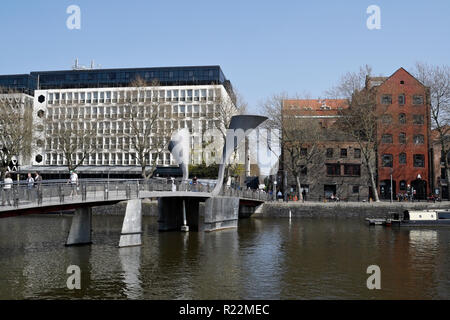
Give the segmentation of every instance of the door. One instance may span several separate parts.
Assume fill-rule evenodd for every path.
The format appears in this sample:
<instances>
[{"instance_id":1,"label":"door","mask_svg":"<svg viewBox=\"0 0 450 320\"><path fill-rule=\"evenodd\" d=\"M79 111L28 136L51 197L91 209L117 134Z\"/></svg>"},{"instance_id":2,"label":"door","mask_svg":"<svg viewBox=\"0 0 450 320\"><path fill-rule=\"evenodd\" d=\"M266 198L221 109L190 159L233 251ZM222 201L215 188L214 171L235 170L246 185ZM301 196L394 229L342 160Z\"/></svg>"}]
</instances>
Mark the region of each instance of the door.
<instances>
[{"instance_id":1,"label":"door","mask_svg":"<svg viewBox=\"0 0 450 320\"><path fill-rule=\"evenodd\" d=\"M411 182L412 189L413 188L416 192L414 196L414 199L421 200L426 200L427 190L427 188L426 181L421 179L417 179Z\"/></svg>"}]
</instances>

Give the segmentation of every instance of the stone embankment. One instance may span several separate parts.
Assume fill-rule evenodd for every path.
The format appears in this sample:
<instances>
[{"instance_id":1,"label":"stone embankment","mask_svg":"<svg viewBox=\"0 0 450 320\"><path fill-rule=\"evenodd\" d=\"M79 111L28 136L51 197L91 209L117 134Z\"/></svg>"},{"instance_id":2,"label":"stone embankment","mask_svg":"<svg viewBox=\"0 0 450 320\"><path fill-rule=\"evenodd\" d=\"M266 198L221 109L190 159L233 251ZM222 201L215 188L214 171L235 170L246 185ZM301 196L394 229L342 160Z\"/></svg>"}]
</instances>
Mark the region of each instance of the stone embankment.
<instances>
[{"instance_id":1,"label":"stone embankment","mask_svg":"<svg viewBox=\"0 0 450 320\"><path fill-rule=\"evenodd\" d=\"M267 202L251 217L258 218L285 218L290 216L290 211L293 218L362 218L371 217L384 218L387 214L394 213L401 213L405 210L450 209L450 202L444 201L435 203L429 202L374 202L370 203L366 202L336 202L332 203L314 202L287 202Z\"/></svg>"}]
</instances>

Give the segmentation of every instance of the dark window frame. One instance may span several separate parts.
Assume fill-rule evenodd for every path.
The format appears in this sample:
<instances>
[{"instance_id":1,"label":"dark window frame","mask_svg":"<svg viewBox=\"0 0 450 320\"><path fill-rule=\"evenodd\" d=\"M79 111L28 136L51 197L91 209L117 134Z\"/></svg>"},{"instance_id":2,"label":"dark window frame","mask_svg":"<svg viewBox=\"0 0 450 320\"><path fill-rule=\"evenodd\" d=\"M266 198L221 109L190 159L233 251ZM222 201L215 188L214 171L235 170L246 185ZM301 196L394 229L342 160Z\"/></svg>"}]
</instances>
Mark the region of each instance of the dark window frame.
<instances>
[{"instance_id":1,"label":"dark window frame","mask_svg":"<svg viewBox=\"0 0 450 320\"><path fill-rule=\"evenodd\" d=\"M407 154L402 152L402 153L399 154L399 164L403 165L407 164Z\"/></svg>"},{"instance_id":2,"label":"dark window frame","mask_svg":"<svg viewBox=\"0 0 450 320\"><path fill-rule=\"evenodd\" d=\"M425 166L425 155L423 154L414 154L413 157L413 166L416 168L424 168Z\"/></svg>"},{"instance_id":3,"label":"dark window frame","mask_svg":"<svg viewBox=\"0 0 450 320\"><path fill-rule=\"evenodd\" d=\"M388 167L392 168L393 166L393 155L391 154L383 154L381 159L382 161L382 167ZM389 157L389 162L386 161L386 157Z\"/></svg>"},{"instance_id":4,"label":"dark window frame","mask_svg":"<svg viewBox=\"0 0 450 320\"><path fill-rule=\"evenodd\" d=\"M413 95L413 105L423 105L424 103L424 99L423 95Z\"/></svg>"},{"instance_id":5,"label":"dark window frame","mask_svg":"<svg viewBox=\"0 0 450 320\"><path fill-rule=\"evenodd\" d=\"M333 158L334 150L333 148L327 148L326 151L326 157L329 158Z\"/></svg>"},{"instance_id":6,"label":"dark window frame","mask_svg":"<svg viewBox=\"0 0 450 320\"><path fill-rule=\"evenodd\" d=\"M328 176L340 176L341 174L341 168L340 164L326 164L327 177Z\"/></svg>"},{"instance_id":7,"label":"dark window frame","mask_svg":"<svg viewBox=\"0 0 450 320\"><path fill-rule=\"evenodd\" d=\"M381 96L381 104L385 105L389 105L392 104L392 95L388 94L385 94Z\"/></svg>"}]
</instances>

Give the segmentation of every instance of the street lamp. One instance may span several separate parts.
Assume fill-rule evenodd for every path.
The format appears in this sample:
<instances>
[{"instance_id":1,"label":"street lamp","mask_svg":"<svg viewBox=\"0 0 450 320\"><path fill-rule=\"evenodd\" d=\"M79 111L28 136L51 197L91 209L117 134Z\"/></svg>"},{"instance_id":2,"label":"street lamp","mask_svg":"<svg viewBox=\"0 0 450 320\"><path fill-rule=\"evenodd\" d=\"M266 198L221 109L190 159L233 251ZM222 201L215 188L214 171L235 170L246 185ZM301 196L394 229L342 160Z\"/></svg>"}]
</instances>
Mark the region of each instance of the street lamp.
<instances>
[{"instance_id":1,"label":"street lamp","mask_svg":"<svg viewBox=\"0 0 450 320\"><path fill-rule=\"evenodd\" d=\"M390 201L392 204L393 200L393 178L392 176L393 170L392 166L390 169Z\"/></svg>"}]
</instances>

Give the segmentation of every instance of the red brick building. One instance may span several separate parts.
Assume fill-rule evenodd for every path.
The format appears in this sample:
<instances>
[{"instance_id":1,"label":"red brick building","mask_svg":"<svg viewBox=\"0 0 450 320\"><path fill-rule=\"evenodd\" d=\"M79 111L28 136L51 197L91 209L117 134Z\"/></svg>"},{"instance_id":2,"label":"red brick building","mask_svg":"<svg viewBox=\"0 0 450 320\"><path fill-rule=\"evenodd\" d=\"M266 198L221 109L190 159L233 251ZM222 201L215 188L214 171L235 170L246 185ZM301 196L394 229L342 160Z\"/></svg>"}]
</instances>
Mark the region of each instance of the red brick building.
<instances>
[{"instance_id":1,"label":"red brick building","mask_svg":"<svg viewBox=\"0 0 450 320\"><path fill-rule=\"evenodd\" d=\"M430 156L430 133L431 123L430 118L429 89L404 69L400 68L389 77L368 78L366 82L366 88L375 90L376 102L376 110L380 113L381 117L377 130L379 145L377 152L378 189L381 199L390 199L391 177L392 174L392 186L394 197L400 193L406 193L409 185L414 189L417 199L423 199L432 192L431 187L432 186L430 172L431 167Z\"/></svg>"}]
</instances>

